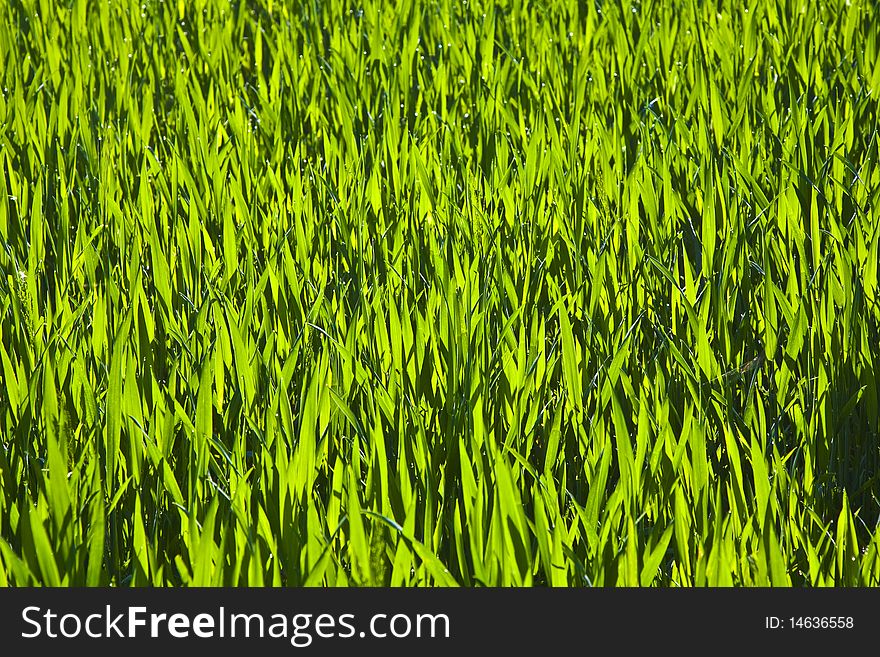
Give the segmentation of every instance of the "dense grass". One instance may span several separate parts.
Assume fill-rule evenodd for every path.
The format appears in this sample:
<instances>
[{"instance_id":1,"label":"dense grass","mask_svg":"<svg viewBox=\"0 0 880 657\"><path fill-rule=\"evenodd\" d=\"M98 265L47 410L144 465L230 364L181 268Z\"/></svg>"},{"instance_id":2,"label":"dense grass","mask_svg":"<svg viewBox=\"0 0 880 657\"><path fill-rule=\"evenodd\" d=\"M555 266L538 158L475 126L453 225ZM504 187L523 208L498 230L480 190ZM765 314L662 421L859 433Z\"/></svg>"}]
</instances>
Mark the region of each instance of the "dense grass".
<instances>
[{"instance_id":1,"label":"dense grass","mask_svg":"<svg viewBox=\"0 0 880 657\"><path fill-rule=\"evenodd\" d=\"M0 585L105 585L860 585L880 583L878 374L880 359L878 100L880 93L880 14L872 2L785 0L662 2L301 1L9 0L0 9Z\"/></svg>"}]
</instances>

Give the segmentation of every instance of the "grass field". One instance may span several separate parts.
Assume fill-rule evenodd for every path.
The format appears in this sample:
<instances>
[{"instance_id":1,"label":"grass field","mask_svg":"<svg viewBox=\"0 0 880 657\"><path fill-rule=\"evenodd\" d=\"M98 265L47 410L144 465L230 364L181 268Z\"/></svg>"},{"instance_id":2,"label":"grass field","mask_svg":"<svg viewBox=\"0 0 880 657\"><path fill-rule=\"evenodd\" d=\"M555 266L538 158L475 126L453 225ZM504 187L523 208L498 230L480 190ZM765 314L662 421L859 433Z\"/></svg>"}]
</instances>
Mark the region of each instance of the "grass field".
<instances>
[{"instance_id":1,"label":"grass field","mask_svg":"<svg viewBox=\"0 0 880 657\"><path fill-rule=\"evenodd\" d=\"M869 0L644 1L258 0L8 0L0 9L0 585L82 585L843 586L880 584L880 291L878 285L880 226L880 9Z\"/></svg>"}]
</instances>

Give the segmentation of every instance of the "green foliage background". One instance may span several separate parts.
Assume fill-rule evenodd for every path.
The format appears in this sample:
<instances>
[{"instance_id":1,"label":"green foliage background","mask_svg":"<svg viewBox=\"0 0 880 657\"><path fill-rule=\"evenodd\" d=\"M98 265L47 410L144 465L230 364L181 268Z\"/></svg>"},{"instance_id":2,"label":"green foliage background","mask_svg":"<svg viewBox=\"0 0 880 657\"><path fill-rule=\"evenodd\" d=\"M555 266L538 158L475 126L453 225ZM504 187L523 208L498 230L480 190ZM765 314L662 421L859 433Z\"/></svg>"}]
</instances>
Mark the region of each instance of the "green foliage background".
<instances>
[{"instance_id":1,"label":"green foliage background","mask_svg":"<svg viewBox=\"0 0 880 657\"><path fill-rule=\"evenodd\" d=\"M880 95L880 14L868 0L780 0L663 2L382 0L227 1L7 0L0 10L0 585L860 585L880 583L878 373L880 369L878 99Z\"/></svg>"}]
</instances>

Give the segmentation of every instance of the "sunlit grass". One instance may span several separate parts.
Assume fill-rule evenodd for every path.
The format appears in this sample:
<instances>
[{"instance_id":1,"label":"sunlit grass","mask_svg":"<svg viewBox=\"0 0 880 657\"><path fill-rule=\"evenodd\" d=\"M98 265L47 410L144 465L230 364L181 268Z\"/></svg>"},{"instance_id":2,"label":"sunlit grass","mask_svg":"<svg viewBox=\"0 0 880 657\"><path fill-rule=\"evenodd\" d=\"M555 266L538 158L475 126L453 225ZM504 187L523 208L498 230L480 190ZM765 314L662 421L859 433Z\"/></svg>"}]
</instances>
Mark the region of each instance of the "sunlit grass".
<instances>
[{"instance_id":1,"label":"sunlit grass","mask_svg":"<svg viewBox=\"0 0 880 657\"><path fill-rule=\"evenodd\" d=\"M322 1L68 2L13 0L0 10L0 585L875 585L880 583L880 464L878 251L880 20L875 4L863 1L641 2Z\"/></svg>"}]
</instances>

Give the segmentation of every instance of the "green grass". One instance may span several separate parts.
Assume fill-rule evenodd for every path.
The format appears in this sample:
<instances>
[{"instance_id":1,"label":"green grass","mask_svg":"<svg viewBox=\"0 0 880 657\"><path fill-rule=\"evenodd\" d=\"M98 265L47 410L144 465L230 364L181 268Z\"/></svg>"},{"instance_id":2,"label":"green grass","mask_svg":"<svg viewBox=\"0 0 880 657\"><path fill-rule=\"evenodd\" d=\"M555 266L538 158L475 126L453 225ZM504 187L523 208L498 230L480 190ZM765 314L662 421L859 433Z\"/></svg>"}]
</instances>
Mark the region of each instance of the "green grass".
<instances>
[{"instance_id":1,"label":"green grass","mask_svg":"<svg viewBox=\"0 0 880 657\"><path fill-rule=\"evenodd\" d=\"M0 12L0 585L651 585L880 585L880 416L877 409L880 356L878 101L880 94L880 10L869 0L664 2L434 1L8 0Z\"/></svg>"}]
</instances>

